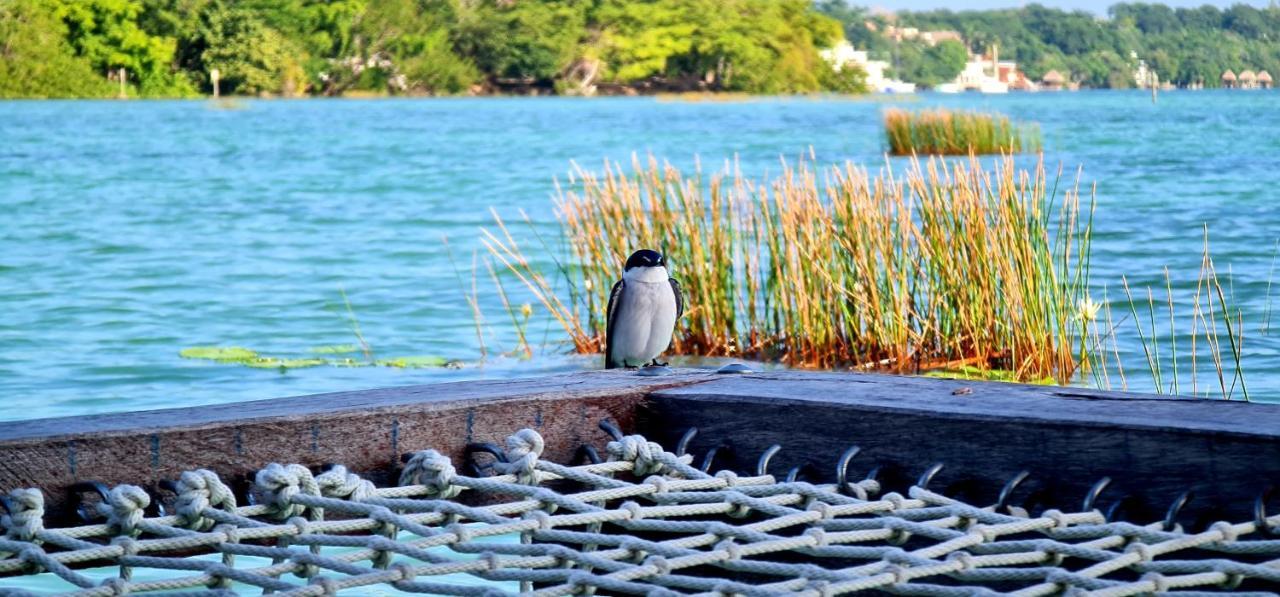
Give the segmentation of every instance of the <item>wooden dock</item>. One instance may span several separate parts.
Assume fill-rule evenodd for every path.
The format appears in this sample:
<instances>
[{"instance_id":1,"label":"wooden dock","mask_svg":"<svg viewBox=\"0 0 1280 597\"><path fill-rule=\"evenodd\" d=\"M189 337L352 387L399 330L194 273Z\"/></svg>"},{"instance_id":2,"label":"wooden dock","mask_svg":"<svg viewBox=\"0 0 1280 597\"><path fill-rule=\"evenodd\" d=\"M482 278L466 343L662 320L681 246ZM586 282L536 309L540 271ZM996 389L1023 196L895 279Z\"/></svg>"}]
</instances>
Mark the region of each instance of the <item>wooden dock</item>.
<instances>
[{"instance_id":1,"label":"wooden dock","mask_svg":"<svg viewBox=\"0 0 1280 597\"><path fill-rule=\"evenodd\" d=\"M862 448L847 466L852 481L873 472L891 489L904 490L935 463L944 463L929 487L960 495L972 503L994 503L1002 487L1024 470L1029 474L1007 500L1033 508L1076 508L1103 476L1113 480L1095 503L1134 523L1162 520L1173 501L1190 489L1195 495L1178 516L1179 522L1251 518L1257 497L1280 478L1280 406L1037 386L846 373L775 372L734 375L681 368L668 377L643 377L629 371L598 371L523 380L463 382L316 395L224 405L0 423L0 490L37 486L46 493L50 518L70 518L72 486L85 481L137 484L153 492L186 469L206 468L247 487L247 476L273 461L318 467L337 462L381 485L393 477L403 454L425 448L436 448L461 463L468 443L497 442L523 426L537 429L547 441L546 458L569 462L583 445L602 446L609 437L596 426L602 419L673 448L692 426L699 431L688 447L699 465L709 450L717 450L711 468L753 472L761 454L774 444L781 446L768 470L779 477L798 466L805 481L833 481L840 456L852 445Z\"/></svg>"}]
</instances>

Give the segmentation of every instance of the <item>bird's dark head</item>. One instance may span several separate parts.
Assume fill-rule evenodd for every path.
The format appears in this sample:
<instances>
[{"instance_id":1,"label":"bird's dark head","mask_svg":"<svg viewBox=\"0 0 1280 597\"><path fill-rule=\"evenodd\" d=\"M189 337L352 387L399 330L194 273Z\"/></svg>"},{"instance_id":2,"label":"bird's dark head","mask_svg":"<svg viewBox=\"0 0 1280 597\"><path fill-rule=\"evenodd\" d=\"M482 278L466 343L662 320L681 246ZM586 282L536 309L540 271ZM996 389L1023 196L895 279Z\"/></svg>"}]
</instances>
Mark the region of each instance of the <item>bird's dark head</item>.
<instances>
[{"instance_id":1,"label":"bird's dark head","mask_svg":"<svg viewBox=\"0 0 1280 597\"><path fill-rule=\"evenodd\" d=\"M666 261L663 254L653 250L647 249L642 249L635 252L630 256L625 265L624 271L629 271L634 268L643 267L665 267Z\"/></svg>"}]
</instances>

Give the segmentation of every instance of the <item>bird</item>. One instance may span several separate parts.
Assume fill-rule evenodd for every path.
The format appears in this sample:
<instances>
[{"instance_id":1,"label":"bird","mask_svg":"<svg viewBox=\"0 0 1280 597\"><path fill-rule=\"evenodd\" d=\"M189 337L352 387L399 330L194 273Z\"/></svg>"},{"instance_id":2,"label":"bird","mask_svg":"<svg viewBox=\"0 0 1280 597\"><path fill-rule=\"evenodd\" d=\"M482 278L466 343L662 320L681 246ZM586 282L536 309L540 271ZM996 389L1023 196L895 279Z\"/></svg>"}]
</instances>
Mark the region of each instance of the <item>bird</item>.
<instances>
[{"instance_id":1,"label":"bird","mask_svg":"<svg viewBox=\"0 0 1280 597\"><path fill-rule=\"evenodd\" d=\"M677 320L682 316L684 308L683 294L679 282L668 273L666 258L662 253L649 249L642 249L634 252L626 261L622 278L612 287L607 309L605 368L635 368L642 365L655 366L666 365L657 361L657 357L669 347Z\"/></svg>"}]
</instances>

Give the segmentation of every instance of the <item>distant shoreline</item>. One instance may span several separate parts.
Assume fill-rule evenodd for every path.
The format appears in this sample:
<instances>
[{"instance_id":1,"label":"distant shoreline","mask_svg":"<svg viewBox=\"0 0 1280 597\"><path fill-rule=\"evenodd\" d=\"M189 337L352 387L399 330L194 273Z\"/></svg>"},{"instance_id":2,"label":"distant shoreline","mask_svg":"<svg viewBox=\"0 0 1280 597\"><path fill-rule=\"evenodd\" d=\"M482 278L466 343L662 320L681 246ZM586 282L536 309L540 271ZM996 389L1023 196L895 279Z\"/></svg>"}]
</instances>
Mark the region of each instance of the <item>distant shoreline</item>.
<instances>
[{"instance_id":1,"label":"distant shoreline","mask_svg":"<svg viewBox=\"0 0 1280 597\"><path fill-rule=\"evenodd\" d=\"M926 98L1021 97L1052 96L1081 93L1151 94L1149 89L1135 89L1086 88L1077 90L995 93L986 94L979 92L950 93L928 90L905 94L870 93L862 94L811 93L803 94L752 94L729 92L660 93L629 95L600 95L592 96L548 94L544 95L512 94L430 95L356 94L325 96L238 95L234 96L170 97L104 98L61 97L0 98L0 102L80 101L93 102L164 102L181 101L190 102L231 103L253 101L281 102L302 101L318 101L481 100L525 99L530 100L612 100L619 99L652 100L671 103L744 103L766 101L831 101L876 103L887 102L911 102ZM1188 94L1268 94L1276 89L1176 89L1160 90L1160 96L1167 93Z\"/></svg>"}]
</instances>

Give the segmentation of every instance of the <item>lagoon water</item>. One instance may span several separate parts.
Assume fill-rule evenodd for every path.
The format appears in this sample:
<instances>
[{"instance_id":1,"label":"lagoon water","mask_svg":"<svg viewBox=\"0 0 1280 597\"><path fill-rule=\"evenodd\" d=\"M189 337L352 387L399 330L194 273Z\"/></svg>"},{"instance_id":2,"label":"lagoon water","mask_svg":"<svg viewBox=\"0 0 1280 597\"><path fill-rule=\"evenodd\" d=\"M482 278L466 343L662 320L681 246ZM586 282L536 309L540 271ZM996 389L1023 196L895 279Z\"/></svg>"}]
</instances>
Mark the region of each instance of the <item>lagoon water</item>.
<instances>
[{"instance_id":1,"label":"lagoon water","mask_svg":"<svg viewBox=\"0 0 1280 597\"><path fill-rule=\"evenodd\" d=\"M288 395L465 379L526 376L596 367L599 359L566 355L555 328L536 323L530 331L538 353L530 360L500 355L515 347L496 297L484 296L486 359L464 298L481 227L492 224L489 207L511 220L523 210L552 235L554 179L568 174L571 161L597 169L603 160L650 153L686 167L698 159L708 171L735 157L751 175L778 171L779 158L811 152L821 164L853 159L874 168L884 164L880 114L888 102L793 99L695 103L633 99L452 99L438 100L169 102L0 102L0 370L1 420L243 401ZM1243 311L1245 378L1253 399L1280 401L1280 340L1265 331L1269 280L1280 226L1280 93L1165 92L1156 104L1139 91L989 96L918 96L903 105L992 109L1041 123L1048 165L1083 169L1082 181L1098 184L1094 268L1095 298L1117 298L1122 274L1135 286L1163 283L1162 269L1169 266L1180 301L1193 293L1205 224L1209 225L1214 257ZM462 368L413 369L320 367L282 372L181 359L180 349L198 345L243 345L270 354L308 356L311 347L354 343L342 298L345 289L364 335L378 356L430 355L460 361ZM1131 322L1124 324L1119 340L1131 389L1152 389ZM1190 317L1182 316L1178 331L1189 331ZM444 237L462 274L455 274ZM481 292L493 294L482 271Z\"/></svg>"}]
</instances>

